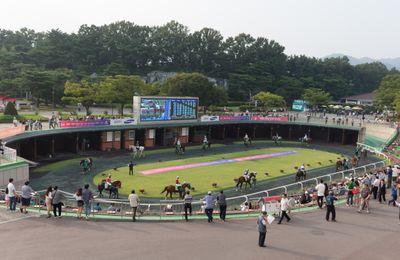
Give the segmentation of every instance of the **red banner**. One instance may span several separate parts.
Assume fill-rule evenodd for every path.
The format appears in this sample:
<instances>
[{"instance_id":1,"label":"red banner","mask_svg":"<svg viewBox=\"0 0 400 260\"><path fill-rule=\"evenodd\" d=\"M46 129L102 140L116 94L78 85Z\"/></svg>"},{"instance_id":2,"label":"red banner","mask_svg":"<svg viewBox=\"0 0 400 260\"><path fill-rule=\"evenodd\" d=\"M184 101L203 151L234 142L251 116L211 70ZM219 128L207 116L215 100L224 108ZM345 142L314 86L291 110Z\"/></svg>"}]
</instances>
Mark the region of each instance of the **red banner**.
<instances>
[{"instance_id":1,"label":"red banner","mask_svg":"<svg viewBox=\"0 0 400 260\"><path fill-rule=\"evenodd\" d=\"M70 120L60 121L60 127L63 128L83 127L99 126L103 126L108 125L110 124L109 120L104 120L98 119L100 120L86 120L88 121L82 120Z\"/></svg>"},{"instance_id":2,"label":"red banner","mask_svg":"<svg viewBox=\"0 0 400 260\"><path fill-rule=\"evenodd\" d=\"M265 116L267 117L261 116L252 116L251 119L253 121L266 121L283 122L288 122L288 118L287 116L281 117L271 117Z\"/></svg>"}]
</instances>

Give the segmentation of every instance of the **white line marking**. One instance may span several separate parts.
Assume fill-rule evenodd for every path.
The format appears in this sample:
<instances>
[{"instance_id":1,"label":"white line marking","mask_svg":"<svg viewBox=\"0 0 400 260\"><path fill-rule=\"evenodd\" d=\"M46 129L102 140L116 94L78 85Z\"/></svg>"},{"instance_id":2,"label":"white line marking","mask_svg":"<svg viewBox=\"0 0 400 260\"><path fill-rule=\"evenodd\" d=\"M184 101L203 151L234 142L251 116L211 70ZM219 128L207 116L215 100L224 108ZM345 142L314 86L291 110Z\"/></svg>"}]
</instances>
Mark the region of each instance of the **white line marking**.
<instances>
[{"instance_id":1,"label":"white line marking","mask_svg":"<svg viewBox=\"0 0 400 260\"><path fill-rule=\"evenodd\" d=\"M21 220L30 218L35 217L40 217L35 215L31 215L29 216L25 216L17 218L4 221L0 222L0 225L9 223L14 222Z\"/></svg>"}]
</instances>

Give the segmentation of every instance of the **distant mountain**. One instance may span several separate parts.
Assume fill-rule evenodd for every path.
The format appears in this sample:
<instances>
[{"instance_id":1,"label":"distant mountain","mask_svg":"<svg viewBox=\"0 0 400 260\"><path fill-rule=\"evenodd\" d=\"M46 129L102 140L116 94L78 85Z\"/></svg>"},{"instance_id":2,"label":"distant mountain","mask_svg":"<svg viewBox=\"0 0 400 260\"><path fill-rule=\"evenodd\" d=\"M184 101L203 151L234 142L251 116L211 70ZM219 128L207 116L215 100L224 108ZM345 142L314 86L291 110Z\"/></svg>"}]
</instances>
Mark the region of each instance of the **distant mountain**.
<instances>
[{"instance_id":1,"label":"distant mountain","mask_svg":"<svg viewBox=\"0 0 400 260\"><path fill-rule=\"evenodd\" d=\"M400 57L394 58L389 58L375 59L367 57L358 58L348 55L337 53L338 54L333 54L323 57L323 59L328 58L336 57L340 57L347 56L349 59L350 64L355 65L366 63L376 62L377 61L382 63L385 64L388 69L390 69L395 68L399 70L400 68Z\"/></svg>"}]
</instances>

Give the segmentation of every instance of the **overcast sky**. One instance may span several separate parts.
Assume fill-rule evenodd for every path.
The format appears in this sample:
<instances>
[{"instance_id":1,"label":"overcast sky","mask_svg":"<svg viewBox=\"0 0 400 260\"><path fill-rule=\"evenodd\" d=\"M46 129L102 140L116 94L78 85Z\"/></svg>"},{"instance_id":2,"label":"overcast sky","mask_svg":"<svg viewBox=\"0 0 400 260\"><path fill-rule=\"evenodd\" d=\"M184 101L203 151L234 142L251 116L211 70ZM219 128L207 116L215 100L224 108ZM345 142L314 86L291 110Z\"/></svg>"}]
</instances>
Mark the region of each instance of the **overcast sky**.
<instances>
[{"instance_id":1,"label":"overcast sky","mask_svg":"<svg viewBox=\"0 0 400 260\"><path fill-rule=\"evenodd\" d=\"M81 24L91 24L100 25L121 20L127 20L142 25L161 25L171 20L175 20L189 27L192 31L207 27L211 27L220 31L225 37L235 35L242 32L275 40L285 46L287 54L303 54L320 57L334 53L342 53L358 57L368 56L375 58L381 58L400 57L400 0L196 0L53 0L0 0L0 28L15 30L24 27L42 31L58 28L67 32L76 32Z\"/></svg>"}]
</instances>

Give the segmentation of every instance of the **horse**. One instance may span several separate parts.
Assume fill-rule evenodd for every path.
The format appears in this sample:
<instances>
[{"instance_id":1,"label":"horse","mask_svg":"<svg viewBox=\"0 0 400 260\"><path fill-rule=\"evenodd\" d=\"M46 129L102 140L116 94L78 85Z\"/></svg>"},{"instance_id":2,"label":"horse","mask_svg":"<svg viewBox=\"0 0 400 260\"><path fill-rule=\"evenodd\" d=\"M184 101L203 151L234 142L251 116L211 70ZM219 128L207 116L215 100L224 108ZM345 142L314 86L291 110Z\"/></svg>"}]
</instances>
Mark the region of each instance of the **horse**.
<instances>
[{"instance_id":1,"label":"horse","mask_svg":"<svg viewBox=\"0 0 400 260\"><path fill-rule=\"evenodd\" d=\"M307 175L305 170L298 169L298 170L295 176L295 181L297 182L303 180L307 179L306 178L306 174Z\"/></svg>"},{"instance_id":2,"label":"horse","mask_svg":"<svg viewBox=\"0 0 400 260\"><path fill-rule=\"evenodd\" d=\"M281 144L282 144L282 137L278 135L274 136L273 135L272 139L276 145Z\"/></svg>"},{"instance_id":3,"label":"horse","mask_svg":"<svg viewBox=\"0 0 400 260\"><path fill-rule=\"evenodd\" d=\"M339 159L338 160L336 163L336 172L341 171L339 170L343 170L344 166L343 162Z\"/></svg>"},{"instance_id":4,"label":"horse","mask_svg":"<svg viewBox=\"0 0 400 260\"><path fill-rule=\"evenodd\" d=\"M93 162L92 158L87 158L82 160L81 160L79 165L83 168L83 174L84 174L91 170L92 166L93 166Z\"/></svg>"},{"instance_id":5,"label":"horse","mask_svg":"<svg viewBox=\"0 0 400 260\"><path fill-rule=\"evenodd\" d=\"M186 189L191 189L191 184L189 183L184 183L181 185L182 189L178 190L175 185L171 185L165 186L164 190L159 194L164 194L162 193L166 192L166 198L167 198L169 194L170 198L171 200L174 193L179 193L179 198L182 199L184 198L184 194L186 193Z\"/></svg>"},{"instance_id":6,"label":"horse","mask_svg":"<svg viewBox=\"0 0 400 260\"><path fill-rule=\"evenodd\" d=\"M235 181L237 182L236 187L237 191L239 188L241 191L243 184L245 184L245 189L247 189L247 185L249 185L249 187L252 187L253 181L254 183L253 179L257 179L256 178L257 173L255 172L250 172L247 180L244 176L241 176L238 178L233 181Z\"/></svg>"},{"instance_id":7,"label":"horse","mask_svg":"<svg viewBox=\"0 0 400 260\"><path fill-rule=\"evenodd\" d=\"M118 199L119 198L119 194L118 189L122 187L122 185L121 181L117 180L112 182L111 185L106 188L106 182L105 180L101 180L103 181L98 185L99 197L103 197L102 193L104 190L109 191L109 198L114 198Z\"/></svg>"},{"instance_id":8,"label":"horse","mask_svg":"<svg viewBox=\"0 0 400 260\"><path fill-rule=\"evenodd\" d=\"M308 145L311 144L312 140L310 137L304 138L306 137L302 137L298 139L300 140L299 141L302 143L304 143Z\"/></svg>"},{"instance_id":9,"label":"horse","mask_svg":"<svg viewBox=\"0 0 400 260\"><path fill-rule=\"evenodd\" d=\"M175 153L178 154L183 155L185 152L185 146L182 144L178 145L177 143L175 146Z\"/></svg>"},{"instance_id":10,"label":"horse","mask_svg":"<svg viewBox=\"0 0 400 260\"><path fill-rule=\"evenodd\" d=\"M205 151L210 149L211 147L211 143L207 141L208 142L203 142L202 145L202 150Z\"/></svg>"},{"instance_id":11,"label":"horse","mask_svg":"<svg viewBox=\"0 0 400 260\"><path fill-rule=\"evenodd\" d=\"M243 143L245 147L249 147L247 146L251 145L251 140L248 136L247 139L245 136L243 139Z\"/></svg>"},{"instance_id":12,"label":"horse","mask_svg":"<svg viewBox=\"0 0 400 260\"><path fill-rule=\"evenodd\" d=\"M144 146L134 146L132 147L133 153L133 158L137 158L135 157L140 158L145 157L145 156L144 152L145 148Z\"/></svg>"},{"instance_id":13,"label":"horse","mask_svg":"<svg viewBox=\"0 0 400 260\"><path fill-rule=\"evenodd\" d=\"M352 159L352 164L353 168L356 168L358 165L358 160L359 160L357 156L354 155Z\"/></svg>"}]
</instances>

